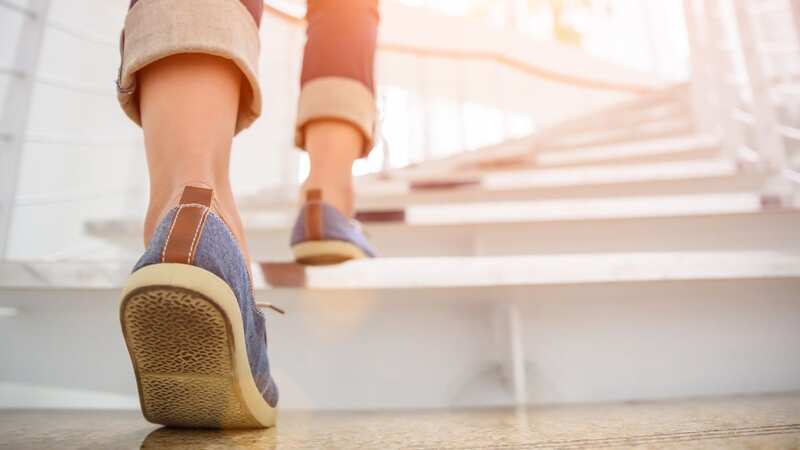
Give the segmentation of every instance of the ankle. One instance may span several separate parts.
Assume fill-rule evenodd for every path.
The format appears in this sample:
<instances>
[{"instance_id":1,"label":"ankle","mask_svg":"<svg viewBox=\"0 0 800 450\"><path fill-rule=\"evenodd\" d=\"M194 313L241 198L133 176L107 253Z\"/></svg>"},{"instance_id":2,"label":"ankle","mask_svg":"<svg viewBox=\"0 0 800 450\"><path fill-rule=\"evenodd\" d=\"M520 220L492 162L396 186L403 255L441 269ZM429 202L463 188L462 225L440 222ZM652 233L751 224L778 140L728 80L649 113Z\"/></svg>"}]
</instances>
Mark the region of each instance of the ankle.
<instances>
[{"instance_id":1,"label":"ankle","mask_svg":"<svg viewBox=\"0 0 800 450\"><path fill-rule=\"evenodd\" d=\"M156 228L172 208L176 207L180 202L180 198L186 186L194 186L208 188L214 190L214 196L212 201L211 210L226 224L237 243L248 268L251 262L245 239L244 228L236 206L231 188L227 182L219 184L199 182L188 182L174 190L171 194L167 191L155 191L157 195L151 195L151 201L149 205L144 227L144 238L146 247Z\"/></svg>"},{"instance_id":2,"label":"ankle","mask_svg":"<svg viewBox=\"0 0 800 450\"><path fill-rule=\"evenodd\" d=\"M319 189L322 193L322 200L336 208L340 212L348 217L353 217L354 213L354 192L352 180L333 182L329 180L317 180L310 178L302 185L302 199L305 200L305 193L311 189Z\"/></svg>"},{"instance_id":3,"label":"ankle","mask_svg":"<svg viewBox=\"0 0 800 450\"><path fill-rule=\"evenodd\" d=\"M202 181L185 181L171 185L152 186L149 204L144 223L144 236L145 246L161 221L165 218L169 211L178 205L185 186L191 186L208 188L214 190L214 198L211 209L226 222L242 245L244 244L241 222L234 200L230 185L225 183Z\"/></svg>"}]
</instances>

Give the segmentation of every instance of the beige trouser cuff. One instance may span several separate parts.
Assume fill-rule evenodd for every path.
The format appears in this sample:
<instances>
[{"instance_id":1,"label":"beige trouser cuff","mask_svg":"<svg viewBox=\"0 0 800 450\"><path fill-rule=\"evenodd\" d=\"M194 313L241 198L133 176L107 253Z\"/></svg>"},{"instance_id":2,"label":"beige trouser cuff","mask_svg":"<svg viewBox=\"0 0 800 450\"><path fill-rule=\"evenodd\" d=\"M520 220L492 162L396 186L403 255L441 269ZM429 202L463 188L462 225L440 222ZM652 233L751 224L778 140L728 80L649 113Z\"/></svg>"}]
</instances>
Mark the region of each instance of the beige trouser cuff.
<instances>
[{"instance_id":1,"label":"beige trouser cuff","mask_svg":"<svg viewBox=\"0 0 800 450\"><path fill-rule=\"evenodd\" d=\"M300 94L296 126L295 143L300 149L305 149L305 136L304 129L309 123L320 120L335 120L349 123L362 133L365 143L361 154L366 157L373 146L374 132L376 117L376 108L373 94L363 83L349 78L339 77L321 77L310 81L304 84Z\"/></svg>"},{"instance_id":2,"label":"beige trouser cuff","mask_svg":"<svg viewBox=\"0 0 800 450\"><path fill-rule=\"evenodd\" d=\"M139 0L128 13L125 23L121 65L118 83L118 99L124 111L135 122L141 126L140 110L136 93L136 73L149 64L172 55L188 53L200 53L213 55L231 60L238 66L247 82L242 84L239 112L236 128L237 133L246 128L260 115L262 106L261 93L257 75L260 48L258 26L245 6L238 0Z\"/></svg>"}]
</instances>

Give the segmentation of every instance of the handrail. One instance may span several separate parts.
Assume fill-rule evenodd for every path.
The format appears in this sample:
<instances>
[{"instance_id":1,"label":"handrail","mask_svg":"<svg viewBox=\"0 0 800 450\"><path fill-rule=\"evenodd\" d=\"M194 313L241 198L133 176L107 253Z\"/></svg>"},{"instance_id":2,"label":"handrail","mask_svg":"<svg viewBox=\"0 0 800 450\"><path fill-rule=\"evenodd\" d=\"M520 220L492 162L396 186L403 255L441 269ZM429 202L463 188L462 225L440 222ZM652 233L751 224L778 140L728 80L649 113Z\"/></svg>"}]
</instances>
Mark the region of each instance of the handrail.
<instances>
[{"instance_id":1,"label":"handrail","mask_svg":"<svg viewBox=\"0 0 800 450\"><path fill-rule=\"evenodd\" d=\"M264 8L264 12L269 14L274 17L284 21L292 24L301 25L305 23L305 19L304 15L295 15L270 3L270 0L266 0L263 2Z\"/></svg>"},{"instance_id":2,"label":"handrail","mask_svg":"<svg viewBox=\"0 0 800 450\"><path fill-rule=\"evenodd\" d=\"M720 134L727 136L726 149L734 155L753 144L753 151L758 157L756 162L777 181L770 181L764 188L768 196L773 191L792 204L797 201L788 190L781 190L787 180L794 184L800 183L800 171L792 167L788 152L797 151L800 138L800 128L795 124L785 123L785 119L777 111L773 98L778 94L783 98L792 93L785 86L797 86L798 72L769 73L765 68L763 57L768 55L772 59L793 55L799 50L796 44L769 42L757 31L765 24L758 21L764 12L787 12L793 16L786 31L800 36L800 8L795 0L783 0L767 5L754 5L750 0L709 0L702 12L694 8L692 0L685 0L688 20L692 28L715 28L718 33L700 33L693 31L694 35L703 37L702 41L693 43L693 52L704 57L694 69L694 82L703 88L696 91L702 96L712 93L712 100L716 98L720 118L714 126ZM741 60L745 75L734 85L720 82L730 77L735 65L733 59L738 55ZM738 33L739 37L734 44L719 45L726 38L718 32L723 31L728 34ZM725 23L721 18L720 10L728 6L735 20ZM720 62L714 71L700 64L713 64L715 61L725 62L726 68ZM746 101L743 94L749 92L750 99ZM749 136L745 135L742 129L749 129ZM724 98L737 100L725 102ZM726 124L731 119L735 124ZM795 186L794 193L799 192Z\"/></svg>"},{"instance_id":3,"label":"handrail","mask_svg":"<svg viewBox=\"0 0 800 450\"><path fill-rule=\"evenodd\" d=\"M426 47L389 43L378 44L378 49L387 52L445 59L466 60L480 60L493 62L518 71L526 75L558 83L577 86L588 89L626 93L638 95L644 95L655 92L656 88L630 83L621 83L592 79L559 73L548 69L536 66L498 52L486 51L457 50ZM282 21L296 25L301 25L305 23L304 17L295 15L272 4L267 0L264 3L264 12Z\"/></svg>"}]
</instances>

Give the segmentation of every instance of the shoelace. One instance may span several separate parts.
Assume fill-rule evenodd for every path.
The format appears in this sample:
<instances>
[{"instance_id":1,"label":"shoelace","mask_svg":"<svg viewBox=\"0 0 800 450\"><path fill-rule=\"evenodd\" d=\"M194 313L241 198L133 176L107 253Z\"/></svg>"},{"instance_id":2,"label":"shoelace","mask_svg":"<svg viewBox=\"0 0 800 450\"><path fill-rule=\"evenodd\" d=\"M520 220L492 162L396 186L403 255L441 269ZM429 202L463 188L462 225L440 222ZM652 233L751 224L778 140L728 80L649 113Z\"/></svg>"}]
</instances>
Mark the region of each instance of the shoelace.
<instances>
[{"instance_id":1,"label":"shoelace","mask_svg":"<svg viewBox=\"0 0 800 450\"><path fill-rule=\"evenodd\" d=\"M278 307L271 303L261 302L262 303L257 302L256 307L264 309L271 309L276 312L281 314L284 315L286 314L285 310L282 309Z\"/></svg>"}]
</instances>

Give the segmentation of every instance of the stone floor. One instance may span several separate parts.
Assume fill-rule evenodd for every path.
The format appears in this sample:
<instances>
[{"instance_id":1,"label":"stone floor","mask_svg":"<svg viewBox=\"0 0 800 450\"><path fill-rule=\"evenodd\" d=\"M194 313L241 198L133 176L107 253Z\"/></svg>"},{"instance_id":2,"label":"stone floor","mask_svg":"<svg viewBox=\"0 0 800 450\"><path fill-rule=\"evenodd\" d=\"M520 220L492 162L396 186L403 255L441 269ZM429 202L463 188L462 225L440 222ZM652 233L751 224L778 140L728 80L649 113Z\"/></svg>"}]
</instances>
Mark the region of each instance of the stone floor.
<instances>
[{"instance_id":1,"label":"stone floor","mask_svg":"<svg viewBox=\"0 0 800 450\"><path fill-rule=\"evenodd\" d=\"M485 409L450 411L343 412L309 412L289 411L282 413L277 427L270 430L227 432L159 428L147 423L135 412L0 411L0 449L200 449L244 448L389 449L551 449L616 449L627 448L652 449L800 449L800 393L778 395L600 405L533 407L522 409Z\"/></svg>"}]
</instances>

